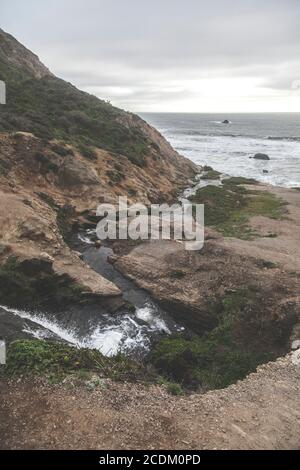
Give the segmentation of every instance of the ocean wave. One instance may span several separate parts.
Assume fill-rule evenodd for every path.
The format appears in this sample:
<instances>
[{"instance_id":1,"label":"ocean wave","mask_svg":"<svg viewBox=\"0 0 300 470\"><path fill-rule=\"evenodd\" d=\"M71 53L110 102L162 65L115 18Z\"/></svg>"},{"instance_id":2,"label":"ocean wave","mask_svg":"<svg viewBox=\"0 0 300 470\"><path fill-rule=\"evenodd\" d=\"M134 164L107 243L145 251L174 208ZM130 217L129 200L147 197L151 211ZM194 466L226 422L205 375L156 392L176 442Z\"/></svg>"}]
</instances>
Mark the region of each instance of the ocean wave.
<instances>
[{"instance_id":1,"label":"ocean wave","mask_svg":"<svg viewBox=\"0 0 300 470\"><path fill-rule=\"evenodd\" d=\"M252 139L258 140L279 141L300 142L300 137L294 136L284 136L260 135L226 132L221 132L205 131L190 129L178 129L168 134L168 138L171 139L175 136L188 137L214 138L221 137L227 137L236 139L237 138L247 139L254 140Z\"/></svg>"},{"instance_id":2,"label":"ocean wave","mask_svg":"<svg viewBox=\"0 0 300 470\"><path fill-rule=\"evenodd\" d=\"M300 142L300 137L284 136L267 136L268 141L269 140L280 141L287 141L296 142Z\"/></svg>"}]
</instances>

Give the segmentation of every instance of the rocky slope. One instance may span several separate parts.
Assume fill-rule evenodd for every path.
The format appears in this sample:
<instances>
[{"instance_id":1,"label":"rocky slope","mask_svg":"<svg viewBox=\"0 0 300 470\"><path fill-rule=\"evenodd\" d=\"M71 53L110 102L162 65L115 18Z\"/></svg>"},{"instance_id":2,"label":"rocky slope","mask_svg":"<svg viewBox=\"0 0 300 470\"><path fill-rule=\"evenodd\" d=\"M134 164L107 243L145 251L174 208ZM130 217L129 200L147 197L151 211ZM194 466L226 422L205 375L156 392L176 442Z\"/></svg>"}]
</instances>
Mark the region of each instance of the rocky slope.
<instances>
[{"instance_id":1,"label":"rocky slope","mask_svg":"<svg viewBox=\"0 0 300 470\"><path fill-rule=\"evenodd\" d=\"M140 201L147 203L173 199L177 191L195 175L197 168L190 162L176 153L160 134L137 116L115 108L109 104L83 92L51 74L35 55L29 51L11 36L0 29L0 78L6 82L7 92L7 104L0 107L0 188L1 196L0 211L1 241L0 254L1 302L25 305L31 301L38 304L54 299L56 304L62 301L78 300L81 294L85 297L111 298L114 308L122 303L120 291L116 286L91 270L83 263L78 255L70 250L65 242L70 225L78 220L84 223L86 215L93 214L100 202L115 202L120 195L127 195L131 201ZM51 291L56 293L58 298L52 298Z\"/></svg>"}]
</instances>

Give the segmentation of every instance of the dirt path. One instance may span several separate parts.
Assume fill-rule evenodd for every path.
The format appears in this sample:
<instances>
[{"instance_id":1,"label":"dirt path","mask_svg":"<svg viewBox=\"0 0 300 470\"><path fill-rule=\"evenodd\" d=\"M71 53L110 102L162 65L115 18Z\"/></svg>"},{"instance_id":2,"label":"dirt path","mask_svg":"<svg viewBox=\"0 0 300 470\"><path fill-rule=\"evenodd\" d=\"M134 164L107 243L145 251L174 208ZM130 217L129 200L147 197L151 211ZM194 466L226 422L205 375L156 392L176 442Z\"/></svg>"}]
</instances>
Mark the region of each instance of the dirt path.
<instances>
[{"instance_id":1,"label":"dirt path","mask_svg":"<svg viewBox=\"0 0 300 470\"><path fill-rule=\"evenodd\" d=\"M300 449L300 365L294 365L291 361L291 355L260 367L257 373L249 375L246 379L224 390L214 391L201 395L194 395L186 397L172 397L161 387L146 388L138 385L105 382L93 392L88 391L85 385L71 387L71 384L50 386L42 382L22 381L0 382L0 448L21 449L80 449L84 448L93 449L157 449Z\"/></svg>"}]
</instances>

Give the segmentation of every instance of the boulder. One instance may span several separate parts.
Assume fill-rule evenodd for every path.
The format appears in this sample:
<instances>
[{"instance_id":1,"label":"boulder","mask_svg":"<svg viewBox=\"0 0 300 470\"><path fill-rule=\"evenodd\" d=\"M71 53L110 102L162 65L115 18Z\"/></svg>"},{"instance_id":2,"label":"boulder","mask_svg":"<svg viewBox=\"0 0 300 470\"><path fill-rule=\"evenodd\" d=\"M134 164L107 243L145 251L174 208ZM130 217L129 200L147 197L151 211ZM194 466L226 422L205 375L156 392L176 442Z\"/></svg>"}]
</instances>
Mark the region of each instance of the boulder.
<instances>
[{"instance_id":1,"label":"boulder","mask_svg":"<svg viewBox=\"0 0 300 470\"><path fill-rule=\"evenodd\" d=\"M71 158L65 160L59 171L60 182L65 186L87 185L96 184L100 183L96 170L92 167L77 159Z\"/></svg>"},{"instance_id":2,"label":"boulder","mask_svg":"<svg viewBox=\"0 0 300 470\"><path fill-rule=\"evenodd\" d=\"M258 153L256 154L255 154L253 158L255 159L264 160L270 160L270 157L266 154L262 153Z\"/></svg>"},{"instance_id":3,"label":"boulder","mask_svg":"<svg viewBox=\"0 0 300 470\"><path fill-rule=\"evenodd\" d=\"M292 342L291 349L294 350L300 349L300 340L298 339L299 340L295 340Z\"/></svg>"},{"instance_id":4,"label":"boulder","mask_svg":"<svg viewBox=\"0 0 300 470\"><path fill-rule=\"evenodd\" d=\"M225 124L229 124L230 122L230 121L226 119L221 123Z\"/></svg>"}]
</instances>

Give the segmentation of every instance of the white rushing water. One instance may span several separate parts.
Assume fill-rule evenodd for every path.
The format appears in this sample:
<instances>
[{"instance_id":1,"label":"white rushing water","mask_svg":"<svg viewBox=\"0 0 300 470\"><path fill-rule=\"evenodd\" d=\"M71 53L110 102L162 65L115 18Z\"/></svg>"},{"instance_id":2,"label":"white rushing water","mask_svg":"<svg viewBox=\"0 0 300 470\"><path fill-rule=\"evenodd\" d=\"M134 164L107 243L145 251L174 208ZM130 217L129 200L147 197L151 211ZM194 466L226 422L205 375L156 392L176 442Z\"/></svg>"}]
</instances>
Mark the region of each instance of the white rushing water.
<instances>
[{"instance_id":1,"label":"white rushing water","mask_svg":"<svg viewBox=\"0 0 300 470\"><path fill-rule=\"evenodd\" d=\"M104 315L99 318L99 325L93 325L88 332L82 334L79 321L77 327L65 326L55 319L53 315L47 315L41 312L35 312L2 306L0 308L11 314L34 323L35 327L33 328L29 326L24 322L23 332L27 333L31 336L38 339L48 339L50 338L59 339L77 347L95 349L101 351L104 355L111 356L119 352L130 353L137 351L140 353L149 351L151 343L151 333L171 333L164 320L155 314L155 310L150 304L130 314L119 315L115 318L110 315Z\"/></svg>"}]
</instances>

